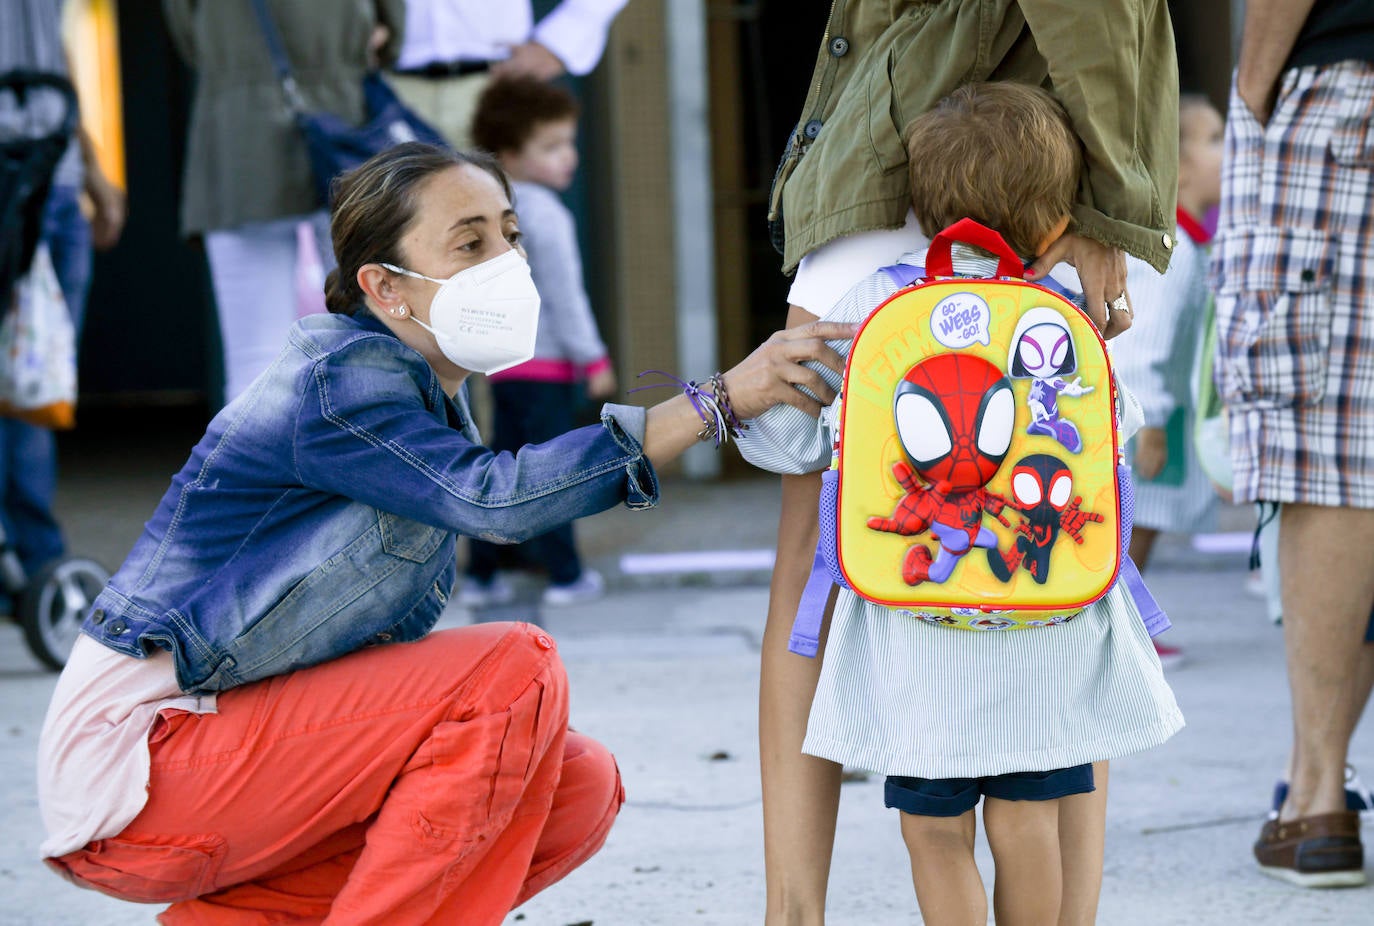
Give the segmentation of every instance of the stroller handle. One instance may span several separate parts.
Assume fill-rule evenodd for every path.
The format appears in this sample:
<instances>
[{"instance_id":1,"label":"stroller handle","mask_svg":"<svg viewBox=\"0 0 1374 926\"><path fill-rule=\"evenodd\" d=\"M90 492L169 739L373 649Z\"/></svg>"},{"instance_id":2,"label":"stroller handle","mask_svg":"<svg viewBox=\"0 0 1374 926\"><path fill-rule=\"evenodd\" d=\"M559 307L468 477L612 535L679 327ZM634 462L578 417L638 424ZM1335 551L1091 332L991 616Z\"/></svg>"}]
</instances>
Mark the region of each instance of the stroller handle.
<instances>
[{"instance_id":1,"label":"stroller handle","mask_svg":"<svg viewBox=\"0 0 1374 926\"><path fill-rule=\"evenodd\" d=\"M78 117L78 103L74 87L67 77L59 73L17 69L0 73L0 92L9 91L13 93L22 107L26 103L27 94L33 89L46 88L56 91L62 96L65 110L61 126L44 139L30 139L29 142L69 138L76 129Z\"/></svg>"}]
</instances>

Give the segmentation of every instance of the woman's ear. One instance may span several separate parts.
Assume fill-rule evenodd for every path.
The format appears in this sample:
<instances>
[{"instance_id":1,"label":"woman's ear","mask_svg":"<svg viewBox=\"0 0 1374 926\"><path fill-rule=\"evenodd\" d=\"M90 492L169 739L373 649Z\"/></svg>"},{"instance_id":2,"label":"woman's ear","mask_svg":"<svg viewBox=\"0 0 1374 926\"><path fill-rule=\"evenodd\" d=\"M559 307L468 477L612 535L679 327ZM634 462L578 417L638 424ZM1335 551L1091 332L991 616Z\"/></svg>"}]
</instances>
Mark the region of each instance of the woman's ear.
<instances>
[{"instance_id":1,"label":"woman's ear","mask_svg":"<svg viewBox=\"0 0 1374 926\"><path fill-rule=\"evenodd\" d=\"M357 284L364 294L373 304L384 311L390 311L403 302L403 298L395 285L393 275L379 264L369 263L361 266L356 273Z\"/></svg>"}]
</instances>

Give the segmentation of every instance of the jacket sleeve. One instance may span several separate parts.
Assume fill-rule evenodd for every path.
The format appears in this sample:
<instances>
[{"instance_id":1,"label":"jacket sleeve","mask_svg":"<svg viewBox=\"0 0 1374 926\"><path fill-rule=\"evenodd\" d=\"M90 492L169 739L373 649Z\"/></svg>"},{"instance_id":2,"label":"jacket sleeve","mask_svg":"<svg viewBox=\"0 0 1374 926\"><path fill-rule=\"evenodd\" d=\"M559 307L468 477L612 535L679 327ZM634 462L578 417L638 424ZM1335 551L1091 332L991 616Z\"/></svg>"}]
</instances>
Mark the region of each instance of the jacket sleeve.
<instances>
[{"instance_id":1,"label":"jacket sleeve","mask_svg":"<svg viewBox=\"0 0 1374 926\"><path fill-rule=\"evenodd\" d=\"M1019 5L1036 45L1048 64L1053 91L1065 106L1084 148L1085 169L1072 226L1080 234L1131 253L1162 272L1170 259L1177 184L1178 136L1178 79L1172 27L1165 0L1104 0L1085 4L1078 0L1020 0Z\"/></svg>"},{"instance_id":2,"label":"jacket sleeve","mask_svg":"<svg viewBox=\"0 0 1374 926\"><path fill-rule=\"evenodd\" d=\"M298 478L307 487L348 497L402 517L495 542L519 542L574 519L599 512L623 502L630 507L650 507L658 498L657 478L638 441L608 413L600 424L578 429L541 444L525 446L516 454L494 452L469 441L426 401L429 376L420 363L403 356L408 349L390 337L366 337L317 361L310 388L301 400L293 443Z\"/></svg>"}]
</instances>

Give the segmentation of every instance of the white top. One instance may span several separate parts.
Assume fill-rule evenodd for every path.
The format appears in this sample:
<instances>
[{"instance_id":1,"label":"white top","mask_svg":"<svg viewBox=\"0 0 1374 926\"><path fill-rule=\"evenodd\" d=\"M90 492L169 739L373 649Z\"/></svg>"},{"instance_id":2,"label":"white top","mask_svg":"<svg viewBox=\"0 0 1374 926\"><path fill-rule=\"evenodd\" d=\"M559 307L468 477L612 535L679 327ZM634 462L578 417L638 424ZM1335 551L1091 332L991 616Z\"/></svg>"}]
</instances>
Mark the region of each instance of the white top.
<instances>
[{"instance_id":1,"label":"white top","mask_svg":"<svg viewBox=\"0 0 1374 926\"><path fill-rule=\"evenodd\" d=\"M803 750L819 757L884 774L937 778L972 777L1057 769L1120 756L1161 743L1182 727L1184 722L1137 609L1128 593L1118 585L1064 626L997 633L957 630L895 615L842 588L836 602ZM831 443L822 423L792 406L778 406L753 421L737 443L750 463L778 472L810 472L829 464ZM860 321L898 288L885 273L874 273L860 280L823 318L839 321ZM990 276L996 264L955 247L955 272ZM1122 388L1123 438L1140 425L1139 407ZM839 387L839 376L818 367L832 387ZM907 254L902 261L923 265L924 254ZM873 255L875 267L892 261L881 253ZM850 342L829 342L843 356Z\"/></svg>"},{"instance_id":2,"label":"white top","mask_svg":"<svg viewBox=\"0 0 1374 926\"><path fill-rule=\"evenodd\" d=\"M628 0L564 0L535 25L530 0L407 0L404 40L396 67L402 70L439 62L504 60L510 56L510 47L533 40L545 46L562 62L570 74L583 75L592 71L603 53L610 24Z\"/></svg>"},{"instance_id":3,"label":"white top","mask_svg":"<svg viewBox=\"0 0 1374 926\"><path fill-rule=\"evenodd\" d=\"M896 263L904 253L925 249L930 242L920 229L913 211L909 209L902 228L865 231L834 240L806 255L800 261L788 295L788 302L818 316L824 315L857 282L872 273L876 268ZM1076 270L1069 265L1060 263L1053 268L1049 275L1064 286L1075 291L1082 290Z\"/></svg>"},{"instance_id":4,"label":"white top","mask_svg":"<svg viewBox=\"0 0 1374 926\"><path fill-rule=\"evenodd\" d=\"M857 282L870 274L879 267L894 264L906 252L927 247L929 242L920 229L913 211L908 210L904 226L898 229L881 229L862 232L837 239L806 255L801 259L788 294L788 302L818 316L824 315Z\"/></svg>"},{"instance_id":5,"label":"white top","mask_svg":"<svg viewBox=\"0 0 1374 926\"><path fill-rule=\"evenodd\" d=\"M84 634L79 637L54 692L40 737L37 764L39 807L48 837L39 848L40 857L60 857L95 840L118 835L146 805L150 765L149 735L159 710L171 709L205 714L216 711L215 695L193 696L183 694L177 685L172 654L160 649L147 659L132 658L108 648Z\"/></svg>"},{"instance_id":6,"label":"white top","mask_svg":"<svg viewBox=\"0 0 1374 926\"><path fill-rule=\"evenodd\" d=\"M1173 410L1191 403L1193 365L1203 325L1207 295L1205 252L1185 233L1179 231L1167 271L1162 274L1135 257L1127 255L1128 289L1135 314L1131 328L1114 341L1113 363L1117 374L1133 388L1144 410L1146 427L1164 427Z\"/></svg>"}]
</instances>

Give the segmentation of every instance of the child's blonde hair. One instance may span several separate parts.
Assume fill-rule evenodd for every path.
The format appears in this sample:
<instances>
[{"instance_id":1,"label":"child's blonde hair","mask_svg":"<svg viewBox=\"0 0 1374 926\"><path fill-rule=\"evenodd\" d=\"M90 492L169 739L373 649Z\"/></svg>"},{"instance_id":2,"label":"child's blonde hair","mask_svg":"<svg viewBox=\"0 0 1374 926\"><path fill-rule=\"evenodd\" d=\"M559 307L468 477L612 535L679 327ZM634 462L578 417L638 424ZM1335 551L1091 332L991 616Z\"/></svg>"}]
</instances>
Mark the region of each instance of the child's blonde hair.
<instances>
[{"instance_id":1,"label":"child's blonde hair","mask_svg":"<svg viewBox=\"0 0 1374 926\"><path fill-rule=\"evenodd\" d=\"M1009 81L966 84L939 101L934 108L911 121L905 129L913 209L922 230L930 237L965 216L998 231L1014 251L1024 257L1034 257L1041 242L1071 210L1083 165L1080 145L1064 108L1050 93L1038 87Z\"/></svg>"}]
</instances>

